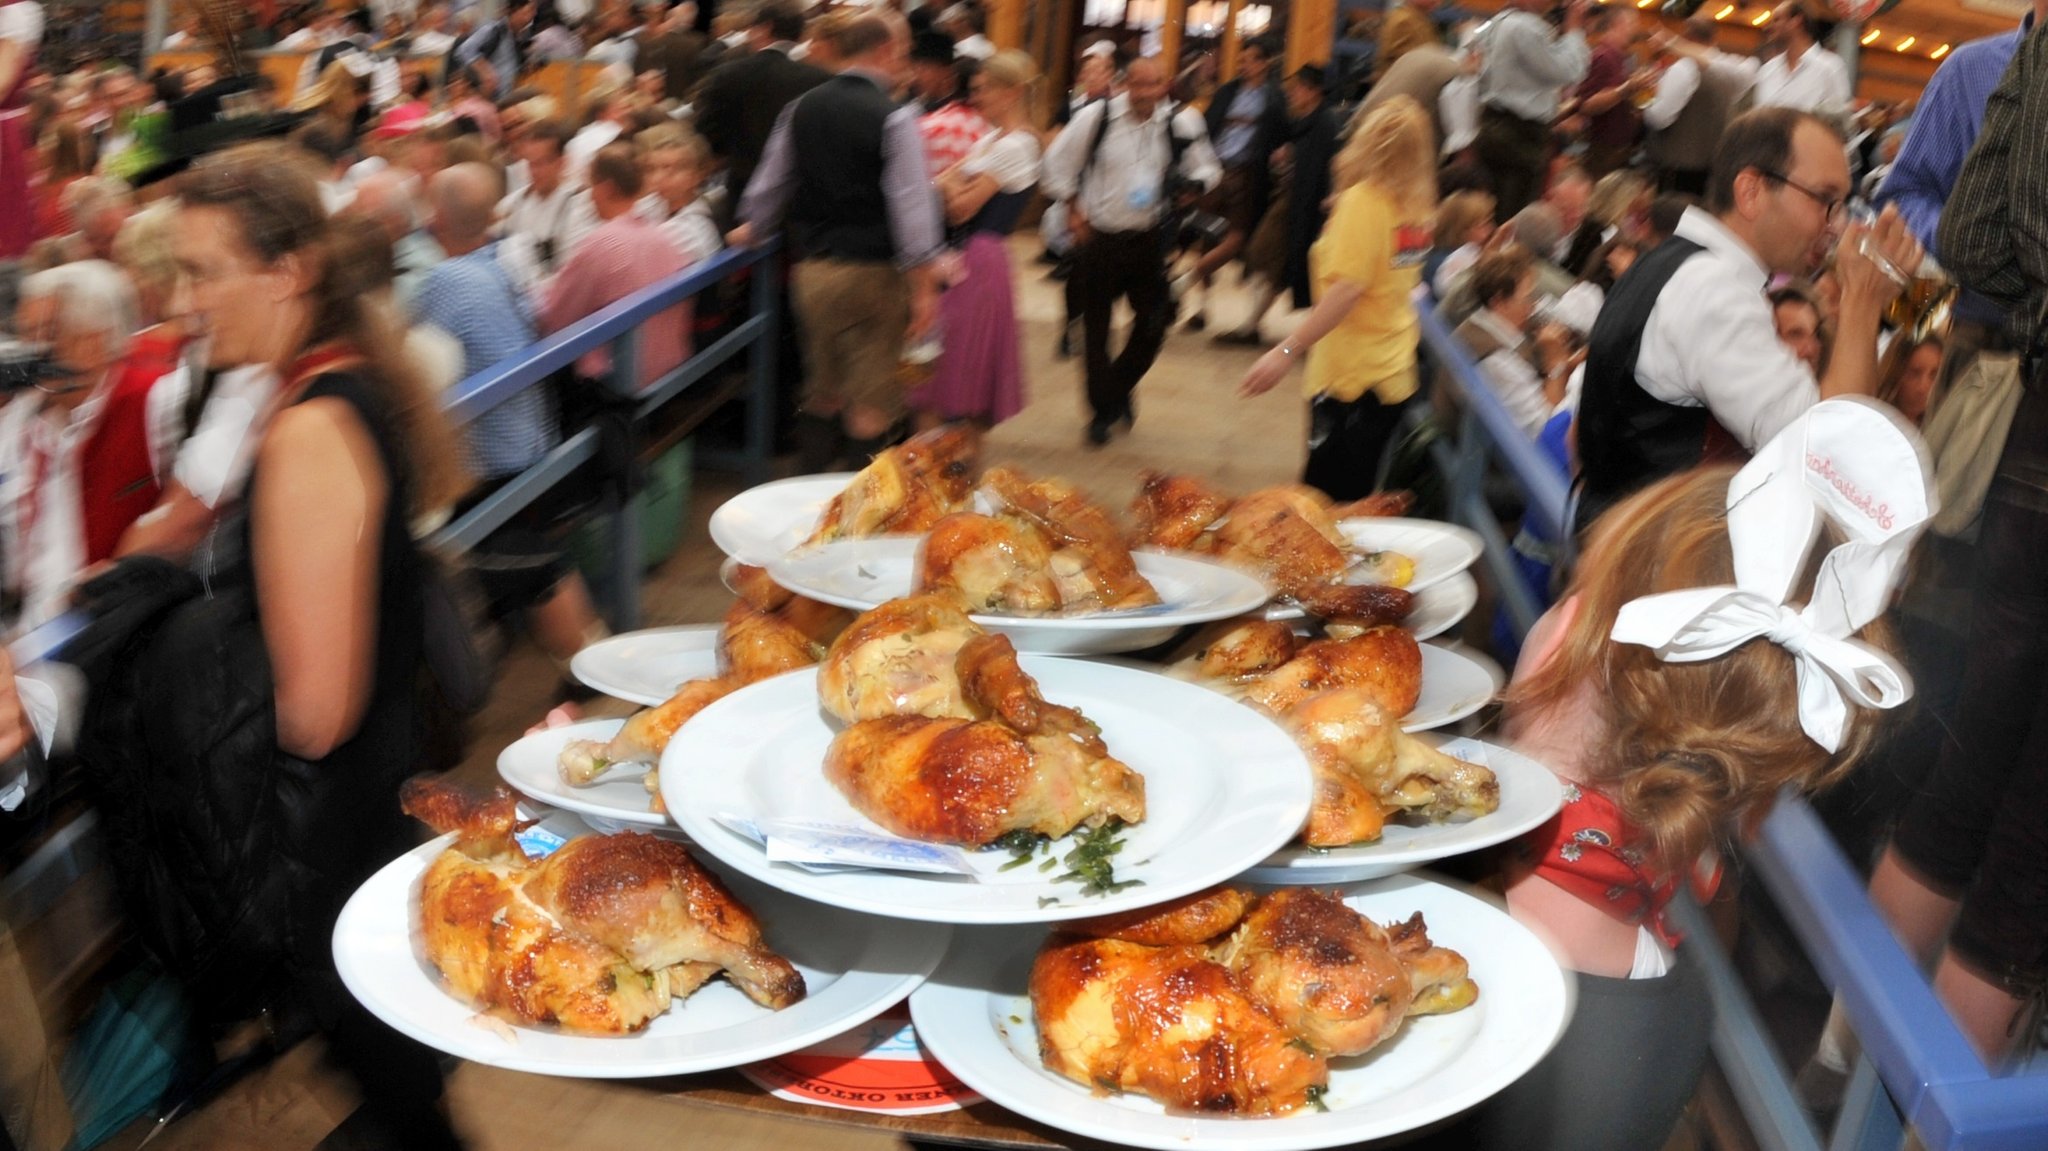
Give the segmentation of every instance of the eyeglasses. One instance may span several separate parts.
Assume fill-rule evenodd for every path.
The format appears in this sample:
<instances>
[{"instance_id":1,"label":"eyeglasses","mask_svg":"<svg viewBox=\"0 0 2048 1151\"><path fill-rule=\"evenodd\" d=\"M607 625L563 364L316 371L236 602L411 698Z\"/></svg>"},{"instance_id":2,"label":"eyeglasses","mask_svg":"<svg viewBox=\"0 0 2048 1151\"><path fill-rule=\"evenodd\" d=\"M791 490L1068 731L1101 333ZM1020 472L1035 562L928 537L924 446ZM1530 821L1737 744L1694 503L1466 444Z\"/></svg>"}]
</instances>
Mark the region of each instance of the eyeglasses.
<instances>
[{"instance_id":1,"label":"eyeglasses","mask_svg":"<svg viewBox=\"0 0 2048 1151\"><path fill-rule=\"evenodd\" d=\"M1831 197L1790 179L1783 173L1768 169L1756 168L1757 172L1766 178L1783 184L1801 193L1823 207L1831 224L1840 223L1846 215L1848 204L1846 195Z\"/></svg>"}]
</instances>

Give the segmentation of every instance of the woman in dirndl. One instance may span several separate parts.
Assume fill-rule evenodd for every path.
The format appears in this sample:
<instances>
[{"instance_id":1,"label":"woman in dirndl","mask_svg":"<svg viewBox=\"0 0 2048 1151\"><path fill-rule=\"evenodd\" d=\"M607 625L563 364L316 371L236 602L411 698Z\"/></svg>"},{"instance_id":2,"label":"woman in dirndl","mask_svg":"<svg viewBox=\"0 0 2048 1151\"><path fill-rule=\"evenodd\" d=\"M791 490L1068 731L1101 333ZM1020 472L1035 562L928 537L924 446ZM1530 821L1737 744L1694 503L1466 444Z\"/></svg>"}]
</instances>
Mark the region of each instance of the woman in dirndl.
<instances>
[{"instance_id":1,"label":"woman in dirndl","mask_svg":"<svg viewBox=\"0 0 2048 1151\"><path fill-rule=\"evenodd\" d=\"M959 271L941 301L941 349L930 380L908 396L921 429L951 420L970 420L989 427L1016 414L1023 406L1022 372L1011 269L1006 243L1037 180L1041 150L1039 139L1026 120L1025 98L1038 73L1028 55L1008 50L988 60L974 80L973 99L993 129L937 180L948 222L954 227Z\"/></svg>"},{"instance_id":2,"label":"woman in dirndl","mask_svg":"<svg viewBox=\"0 0 2048 1151\"><path fill-rule=\"evenodd\" d=\"M43 7L32 0L0 0L0 261L20 260L34 240L35 215L31 195L31 167L34 162L34 147L29 120L28 83L43 33Z\"/></svg>"}]
</instances>

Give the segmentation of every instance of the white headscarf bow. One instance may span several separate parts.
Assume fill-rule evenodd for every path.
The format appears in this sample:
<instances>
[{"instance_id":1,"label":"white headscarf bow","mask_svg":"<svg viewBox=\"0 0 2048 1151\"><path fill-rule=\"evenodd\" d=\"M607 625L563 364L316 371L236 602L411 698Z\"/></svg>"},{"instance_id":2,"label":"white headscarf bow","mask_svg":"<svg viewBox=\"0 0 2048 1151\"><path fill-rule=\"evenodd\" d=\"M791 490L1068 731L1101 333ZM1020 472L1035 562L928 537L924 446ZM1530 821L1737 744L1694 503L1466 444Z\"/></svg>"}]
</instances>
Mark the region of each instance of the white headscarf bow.
<instances>
[{"instance_id":1,"label":"white headscarf bow","mask_svg":"<svg viewBox=\"0 0 2048 1151\"><path fill-rule=\"evenodd\" d=\"M1887 406L1854 397L1821 401L1764 447L1730 482L1727 506L1736 585L1683 590L1643 597L1623 606L1610 633L1614 641L1651 647L1667 663L1715 659L1754 639L1767 638L1795 657L1801 726L1814 741L1831 753L1839 749L1845 732L1848 696L1861 706L1891 709L1911 697L1911 678L1893 659L1849 636L1882 613L1904 572L1911 545L1936 509L1922 442ZM1807 607L1795 610L1785 604L1826 519L1848 537L1822 561Z\"/></svg>"}]
</instances>

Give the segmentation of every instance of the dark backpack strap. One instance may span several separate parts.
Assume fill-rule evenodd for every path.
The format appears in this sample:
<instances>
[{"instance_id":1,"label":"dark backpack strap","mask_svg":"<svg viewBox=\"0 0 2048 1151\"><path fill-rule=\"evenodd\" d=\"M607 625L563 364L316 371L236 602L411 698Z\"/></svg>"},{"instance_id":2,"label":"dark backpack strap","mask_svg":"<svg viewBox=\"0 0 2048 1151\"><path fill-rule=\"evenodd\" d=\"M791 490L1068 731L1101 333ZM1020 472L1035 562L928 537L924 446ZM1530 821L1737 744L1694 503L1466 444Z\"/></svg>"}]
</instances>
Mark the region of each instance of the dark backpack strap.
<instances>
[{"instance_id":1,"label":"dark backpack strap","mask_svg":"<svg viewBox=\"0 0 2048 1151\"><path fill-rule=\"evenodd\" d=\"M1162 181L1163 187L1179 169L1185 152L1192 144L1192 139L1182 137L1175 129L1175 120L1182 105L1166 101L1167 131L1170 153L1169 162ZM1079 197L1088 174L1093 167L1107 131L1109 119L1108 98L1095 102L1103 107L1103 111L1092 132L1089 146L1075 184L1075 199Z\"/></svg>"}]
</instances>

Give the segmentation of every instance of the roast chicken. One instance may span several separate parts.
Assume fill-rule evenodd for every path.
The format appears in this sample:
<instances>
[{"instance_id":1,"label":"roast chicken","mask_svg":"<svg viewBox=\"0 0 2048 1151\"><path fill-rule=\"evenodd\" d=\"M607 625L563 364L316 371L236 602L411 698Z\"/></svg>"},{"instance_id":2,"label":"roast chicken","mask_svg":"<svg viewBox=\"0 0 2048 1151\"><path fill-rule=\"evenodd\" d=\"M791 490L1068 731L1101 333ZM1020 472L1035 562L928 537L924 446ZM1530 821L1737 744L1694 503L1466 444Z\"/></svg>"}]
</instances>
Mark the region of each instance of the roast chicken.
<instances>
[{"instance_id":1,"label":"roast chicken","mask_svg":"<svg viewBox=\"0 0 2048 1151\"><path fill-rule=\"evenodd\" d=\"M879 453L826 508L805 546L887 534L924 532L945 515L970 507L981 433L969 424L950 424L918 434L902 444Z\"/></svg>"},{"instance_id":2,"label":"roast chicken","mask_svg":"<svg viewBox=\"0 0 2048 1151\"><path fill-rule=\"evenodd\" d=\"M1155 589L1138 570L1131 551L1112 518L1070 484L1056 478L1032 479L1009 468L994 468L983 477L983 490L1001 511L1035 525L1045 536L1051 548L1051 573L1062 611L1070 613L1121 610L1151 606L1161 602Z\"/></svg>"},{"instance_id":3,"label":"roast chicken","mask_svg":"<svg viewBox=\"0 0 2048 1151\"><path fill-rule=\"evenodd\" d=\"M1359 556L1337 525L1340 518L1402 514L1412 499L1406 492L1378 493L1351 504L1336 505L1316 489L1302 485L1284 485L1257 490L1234 500L1198 478L1177 474L1147 473L1131 509L1135 527L1129 538L1132 547L1154 547L1208 552L1254 571L1309 614L1353 627L1398 622L1412 610L1413 597L1401 588L1413 576L1413 563L1391 552Z\"/></svg>"},{"instance_id":4,"label":"roast chicken","mask_svg":"<svg viewBox=\"0 0 2048 1151\"><path fill-rule=\"evenodd\" d=\"M421 951L452 993L480 1009L518 1023L556 1025L578 1034L613 1035L635 1032L720 973L753 1001L776 1010L805 997L804 977L789 962L768 948L751 913L681 845L666 839L631 833L577 838L541 860L530 860L511 836L518 826L514 801L502 788L488 799L467 796L445 783L413 780L400 796L404 810L457 840L431 863L422 877L418 908Z\"/></svg>"},{"instance_id":5,"label":"roast chicken","mask_svg":"<svg viewBox=\"0 0 2048 1151\"><path fill-rule=\"evenodd\" d=\"M848 726L831 743L824 766L826 776L859 811L896 835L979 847L1020 829L1057 838L1081 826L1098 827L1112 819L1135 824L1144 816L1143 777L1110 755L1095 725L1077 710L1045 701L1006 637L986 633L968 618L953 595L937 592L886 602L855 620L828 651L818 677L821 707Z\"/></svg>"},{"instance_id":6,"label":"roast chicken","mask_svg":"<svg viewBox=\"0 0 2048 1151\"><path fill-rule=\"evenodd\" d=\"M1478 992L1459 953L1431 945L1420 914L1389 930L1352 910L1333 894L1288 888L1261 896L1221 888L1147 911L1072 923L1048 940L1034 962L1029 988L1043 1062L1048 1068L1097 1090L1139 1092L1178 1110L1246 1115L1281 1115L1315 1102L1328 1085L1330 1058L1362 1055L1393 1036L1408 1016L1453 1011L1475 1002Z\"/></svg>"},{"instance_id":7,"label":"roast chicken","mask_svg":"<svg viewBox=\"0 0 2048 1151\"><path fill-rule=\"evenodd\" d=\"M643 781L652 798L653 810L662 810L656 764L676 731L711 703L748 684L818 663L832 641L853 617L851 612L789 593L767 579L761 568L741 567L734 578L740 596L726 616L718 640L718 675L683 683L667 701L634 714L610 741L578 740L566 744L558 757L558 772L569 786L588 786L620 765L648 765Z\"/></svg>"},{"instance_id":8,"label":"roast chicken","mask_svg":"<svg viewBox=\"0 0 2048 1151\"><path fill-rule=\"evenodd\" d=\"M1407 631L1386 625L1368 629L1348 639L1304 640L1283 623L1252 621L1224 627L1183 668L1279 718L1307 755L1315 785L1310 813L1301 838L1309 847L1330 848L1378 840L1389 817L1433 821L1482 816L1498 808L1498 783L1489 769L1450 757L1400 731L1400 718L1413 709L1420 695L1421 648Z\"/></svg>"},{"instance_id":9,"label":"roast chicken","mask_svg":"<svg viewBox=\"0 0 2048 1151\"><path fill-rule=\"evenodd\" d=\"M1014 615L1047 615L1059 613L1064 605L1055 575L1051 540L1035 523L1017 515L986 516L973 513L958 513L940 519L920 546L914 586L917 591L950 590L975 612Z\"/></svg>"}]
</instances>

